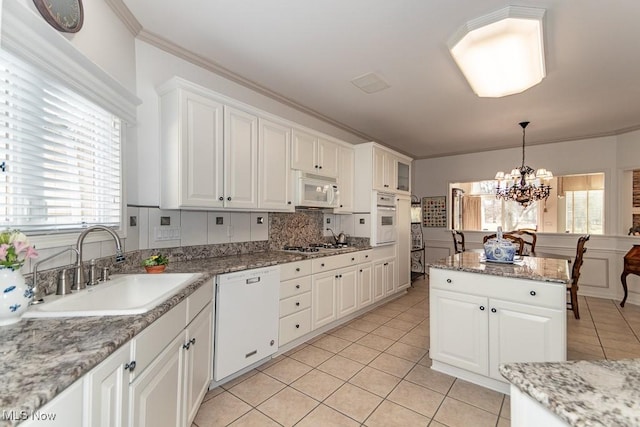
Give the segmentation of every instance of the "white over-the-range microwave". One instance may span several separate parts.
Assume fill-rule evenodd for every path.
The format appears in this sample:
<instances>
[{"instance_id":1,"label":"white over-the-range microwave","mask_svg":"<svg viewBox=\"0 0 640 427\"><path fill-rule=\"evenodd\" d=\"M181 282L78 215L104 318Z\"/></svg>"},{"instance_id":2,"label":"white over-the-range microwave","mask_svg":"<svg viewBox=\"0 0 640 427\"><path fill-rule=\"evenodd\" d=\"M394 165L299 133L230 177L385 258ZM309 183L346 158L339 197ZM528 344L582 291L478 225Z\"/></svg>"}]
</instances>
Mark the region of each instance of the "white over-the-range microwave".
<instances>
[{"instance_id":1,"label":"white over-the-range microwave","mask_svg":"<svg viewBox=\"0 0 640 427\"><path fill-rule=\"evenodd\" d=\"M295 205L302 207L327 208L334 208L339 207L339 198L340 196L337 181L335 178L306 173L298 171L295 176Z\"/></svg>"}]
</instances>

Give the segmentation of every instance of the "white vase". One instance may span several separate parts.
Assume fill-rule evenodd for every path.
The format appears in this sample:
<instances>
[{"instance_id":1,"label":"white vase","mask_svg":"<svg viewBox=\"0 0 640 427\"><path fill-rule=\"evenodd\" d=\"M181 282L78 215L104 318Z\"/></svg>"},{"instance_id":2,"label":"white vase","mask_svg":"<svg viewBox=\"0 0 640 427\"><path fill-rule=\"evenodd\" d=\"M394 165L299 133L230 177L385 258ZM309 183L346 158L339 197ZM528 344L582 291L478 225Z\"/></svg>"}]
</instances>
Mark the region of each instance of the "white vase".
<instances>
[{"instance_id":1,"label":"white vase","mask_svg":"<svg viewBox=\"0 0 640 427\"><path fill-rule=\"evenodd\" d=\"M27 285L18 265L14 268L8 267L0 267L0 326L10 325L19 322L23 314L28 309L29 304L33 297L33 290Z\"/></svg>"}]
</instances>

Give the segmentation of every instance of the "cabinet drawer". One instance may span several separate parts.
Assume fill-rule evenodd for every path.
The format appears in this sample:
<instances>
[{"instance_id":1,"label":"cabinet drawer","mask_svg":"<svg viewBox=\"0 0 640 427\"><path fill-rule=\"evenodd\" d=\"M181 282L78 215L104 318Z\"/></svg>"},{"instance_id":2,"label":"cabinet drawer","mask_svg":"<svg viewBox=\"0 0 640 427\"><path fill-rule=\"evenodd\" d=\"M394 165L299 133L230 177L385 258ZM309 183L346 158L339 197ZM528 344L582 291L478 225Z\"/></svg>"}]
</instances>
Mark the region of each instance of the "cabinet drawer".
<instances>
[{"instance_id":1,"label":"cabinet drawer","mask_svg":"<svg viewBox=\"0 0 640 427\"><path fill-rule=\"evenodd\" d=\"M281 280L288 280L312 274L311 273L311 262L312 261L308 260L287 263L280 265L280 276Z\"/></svg>"},{"instance_id":2,"label":"cabinet drawer","mask_svg":"<svg viewBox=\"0 0 640 427\"><path fill-rule=\"evenodd\" d=\"M302 336L311 331L311 309L307 309L300 312L284 317L280 319L279 340L279 345L281 346Z\"/></svg>"},{"instance_id":3,"label":"cabinet drawer","mask_svg":"<svg viewBox=\"0 0 640 427\"><path fill-rule=\"evenodd\" d=\"M396 244L392 244L390 245L386 245L375 247L372 251L374 260L382 260L380 259L395 257Z\"/></svg>"},{"instance_id":4,"label":"cabinet drawer","mask_svg":"<svg viewBox=\"0 0 640 427\"><path fill-rule=\"evenodd\" d=\"M437 289L441 289L473 295L478 295L537 306L560 309L564 309L566 302L566 285L562 284L530 280L448 270L443 269L431 268L429 277L430 287Z\"/></svg>"},{"instance_id":5,"label":"cabinet drawer","mask_svg":"<svg viewBox=\"0 0 640 427\"><path fill-rule=\"evenodd\" d=\"M211 279L203 285L189 296L187 300L187 324L191 322L195 317L208 303L212 301L214 296L213 285L213 279Z\"/></svg>"},{"instance_id":6,"label":"cabinet drawer","mask_svg":"<svg viewBox=\"0 0 640 427\"><path fill-rule=\"evenodd\" d=\"M311 290L311 276L308 276L299 278L280 282L280 299L284 299L292 296L307 292Z\"/></svg>"},{"instance_id":7,"label":"cabinet drawer","mask_svg":"<svg viewBox=\"0 0 640 427\"><path fill-rule=\"evenodd\" d=\"M373 260L373 250L367 250L363 251L357 252L357 259L359 264L369 262Z\"/></svg>"},{"instance_id":8,"label":"cabinet drawer","mask_svg":"<svg viewBox=\"0 0 640 427\"><path fill-rule=\"evenodd\" d=\"M280 301L280 318L284 317L304 309L310 308L311 304L311 293L309 292L304 293L287 298Z\"/></svg>"},{"instance_id":9,"label":"cabinet drawer","mask_svg":"<svg viewBox=\"0 0 640 427\"><path fill-rule=\"evenodd\" d=\"M351 253L337 255L319 258L312 260L312 270L313 274L328 271L353 265L358 264L358 256L356 252Z\"/></svg>"},{"instance_id":10,"label":"cabinet drawer","mask_svg":"<svg viewBox=\"0 0 640 427\"><path fill-rule=\"evenodd\" d=\"M136 366L131 379L141 374L144 370L162 351L186 326L187 300L183 300L182 302L162 316L139 334L134 340L133 354Z\"/></svg>"}]
</instances>

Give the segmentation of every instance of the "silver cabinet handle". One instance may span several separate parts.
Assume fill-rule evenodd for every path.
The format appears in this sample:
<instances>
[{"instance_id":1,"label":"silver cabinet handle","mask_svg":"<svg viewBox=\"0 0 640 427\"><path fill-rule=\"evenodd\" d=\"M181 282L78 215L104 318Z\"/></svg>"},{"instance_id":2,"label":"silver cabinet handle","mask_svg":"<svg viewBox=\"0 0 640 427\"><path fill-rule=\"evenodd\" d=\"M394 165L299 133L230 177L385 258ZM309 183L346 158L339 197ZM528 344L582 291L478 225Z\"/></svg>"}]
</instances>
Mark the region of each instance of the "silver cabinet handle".
<instances>
[{"instance_id":1,"label":"silver cabinet handle","mask_svg":"<svg viewBox=\"0 0 640 427\"><path fill-rule=\"evenodd\" d=\"M534 290L530 291L530 295L532 296L536 296L536 291L532 291Z\"/></svg>"},{"instance_id":2,"label":"silver cabinet handle","mask_svg":"<svg viewBox=\"0 0 640 427\"><path fill-rule=\"evenodd\" d=\"M485 308L484 306L480 306L479 308L482 312L483 310L484 312Z\"/></svg>"},{"instance_id":3,"label":"silver cabinet handle","mask_svg":"<svg viewBox=\"0 0 640 427\"><path fill-rule=\"evenodd\" d=\"M124 369L130 371L128 372L133 372L136 366L136 364L135 360L124 365Z\"/></svg>"},{"instance_id":4,"label":"silver cabinet handle","mask_svg":"<svg viewBox=\"0 0 640 427\"><path fill-rule=\"evenodd\" d=\"M498 312L497 311L495 308L491 308L491 312L494 313Z\"/></svg>"}]
</instances>

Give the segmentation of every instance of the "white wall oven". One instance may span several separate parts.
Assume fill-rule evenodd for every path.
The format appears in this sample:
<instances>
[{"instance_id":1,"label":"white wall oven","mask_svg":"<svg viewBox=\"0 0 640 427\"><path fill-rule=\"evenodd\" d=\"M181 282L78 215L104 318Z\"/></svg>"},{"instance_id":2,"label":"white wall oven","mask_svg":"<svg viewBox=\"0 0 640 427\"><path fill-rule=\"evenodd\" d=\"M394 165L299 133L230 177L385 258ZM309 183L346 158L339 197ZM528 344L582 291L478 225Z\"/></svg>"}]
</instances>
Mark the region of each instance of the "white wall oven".
<instances>
[{"instance_id":1,"label":"white wall oven","mask_svg":"<svg viewBox=\"0 0 640 427\"><path fill-rule=\"evenodd\" d=\"M374 217L376 222L375 231L375 245L386 245L395 243L397 239L397 235L396 198L394 194L388 193L377 193L375 213Z\"/></svg>"}]
</instances>

